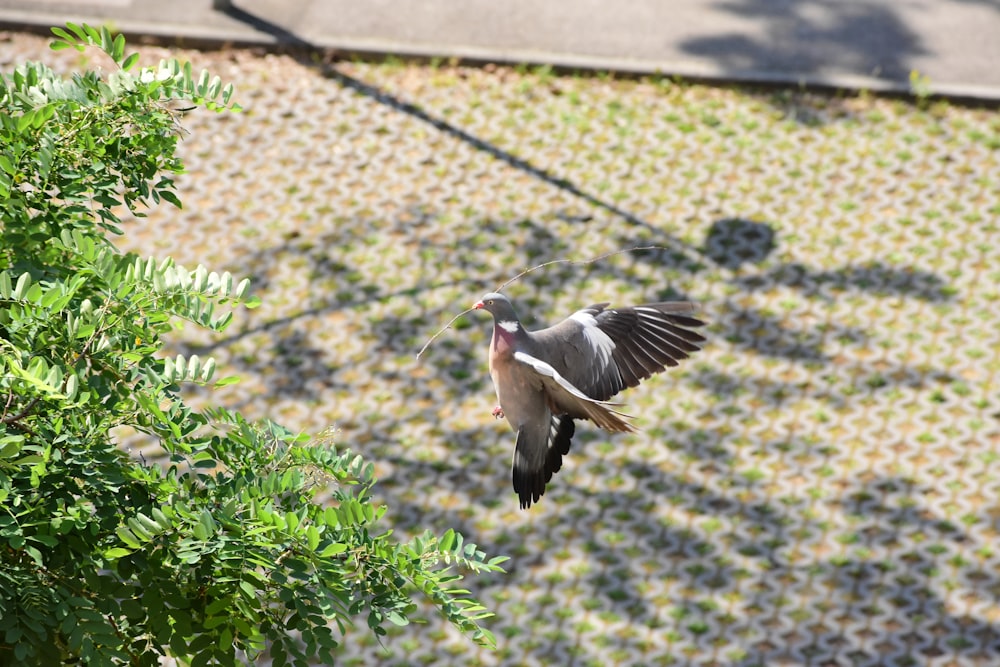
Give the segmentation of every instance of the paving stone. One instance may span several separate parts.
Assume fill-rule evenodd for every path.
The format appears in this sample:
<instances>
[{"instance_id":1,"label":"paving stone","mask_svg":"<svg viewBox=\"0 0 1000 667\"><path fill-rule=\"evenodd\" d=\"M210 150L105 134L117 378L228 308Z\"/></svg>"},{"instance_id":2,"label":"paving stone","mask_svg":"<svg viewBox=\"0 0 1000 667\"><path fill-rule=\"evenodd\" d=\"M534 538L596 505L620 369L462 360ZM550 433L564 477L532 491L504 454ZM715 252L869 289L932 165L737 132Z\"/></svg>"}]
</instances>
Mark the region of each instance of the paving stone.
<instances>
[{"instance_id":1,"label":"paving stone","mask_svg":"<svg viewBox=\"0 0 1000 667\"><path fill-rule=\"evenodd\" d=\"M939 103L921 109L896 100L551 74L536 71L339 62L324 66L258 51L177 52L237 83L244 114L190 113L181 152L190 170L178 180L184 210L162 207L128 228L123 248L252 276L264 306L240 314L222 337L184 330L175 350L216 355L222 374L238 373L244 381L211 394L214 400L313 434L333 426L337 441L375 460L390 521L400 533L455 526L490 552L511 554L510 573L471 580L469 586L496 611L497 653L478 648L438 621L393 630L381 646L359 629L346 639L342 664L823 666L992 665L1000 663L1000 302L1000 118L995 111ZM663 246L586 264L557 264L529 274L507 287L527 324L548 323L592 302L688 297L702 304L711 342L695 359L624 394L641 432L613 437L581 424L572 451L538 505L520 512L508 481L513 434L489 416L494 400L486 369L489 322L470 314L414 359L427 337L478 297L529 266L558 258L583 259L639 245ZM80 62L49 51L40 39L17 34L0 43L0 67L31 57L67 70ZM156 444L123 436L128 445L154 455Z\"/></svg>"}]
</instances>

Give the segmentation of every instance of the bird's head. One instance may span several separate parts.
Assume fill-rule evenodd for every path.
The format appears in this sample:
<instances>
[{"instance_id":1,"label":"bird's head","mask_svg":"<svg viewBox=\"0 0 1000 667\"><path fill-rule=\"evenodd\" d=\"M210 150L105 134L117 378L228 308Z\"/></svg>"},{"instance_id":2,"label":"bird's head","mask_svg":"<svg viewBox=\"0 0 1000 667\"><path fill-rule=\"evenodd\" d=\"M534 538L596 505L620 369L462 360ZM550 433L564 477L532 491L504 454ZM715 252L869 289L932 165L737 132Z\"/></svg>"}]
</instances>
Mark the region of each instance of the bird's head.
<instances>
[{"instance_id":1,"label":"bird's head","mask_svg":"<svg viewBox=\"0 0 1000 667\"><path fill-rule=\"evenodd\" d=\"M497 322L508 322L515 323L518 321L517 316L510 301L505 295L498 293L487 293L480 300L473 305L473 309L484 310L492 314Z\"/></svg>"}]
</instances>

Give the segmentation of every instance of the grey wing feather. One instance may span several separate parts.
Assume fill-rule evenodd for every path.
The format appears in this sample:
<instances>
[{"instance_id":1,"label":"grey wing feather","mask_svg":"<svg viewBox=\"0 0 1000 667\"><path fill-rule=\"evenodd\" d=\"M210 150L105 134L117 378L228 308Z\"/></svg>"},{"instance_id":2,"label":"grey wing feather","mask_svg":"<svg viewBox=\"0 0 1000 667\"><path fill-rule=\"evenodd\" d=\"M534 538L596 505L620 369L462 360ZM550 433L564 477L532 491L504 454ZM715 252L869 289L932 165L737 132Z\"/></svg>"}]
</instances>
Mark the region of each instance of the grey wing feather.
<instances>
[{"instance_id":1,"label":"grey wing feather","mask_svg":"<svg viewBox=\"0 0 1000 667\"><path fill-rule=\"evenodd\" d=\"M606 401L593 399L574 386L567 380L550 364L523 352L517 352L513 355L515 360L532 368L541 382L551 410L555 414L566 414L576 418L589 419L600 427L610 431L633 431L633 427L625 420L628 416L612 409Z\"/></svg>"},{"instance_id":2,"label":"grey wing feather","mask_svg":"<svg viewBox=\"0 0 1000 667\"><path fill-rule=\"evenodd\" d=\"M663 302L618 309L604 310L602 306L595 315L596 326L615 343L610 362L604 367L598 380L589 386L581 387L587 394L598 400L607 400L623 389L636 386L643 380L678 363L700 349L700 344L705 342L704 336L690 329L705 325L702 321L688 315L696 309L693 304L685 302Z\"/></svg>"}]
</instances>

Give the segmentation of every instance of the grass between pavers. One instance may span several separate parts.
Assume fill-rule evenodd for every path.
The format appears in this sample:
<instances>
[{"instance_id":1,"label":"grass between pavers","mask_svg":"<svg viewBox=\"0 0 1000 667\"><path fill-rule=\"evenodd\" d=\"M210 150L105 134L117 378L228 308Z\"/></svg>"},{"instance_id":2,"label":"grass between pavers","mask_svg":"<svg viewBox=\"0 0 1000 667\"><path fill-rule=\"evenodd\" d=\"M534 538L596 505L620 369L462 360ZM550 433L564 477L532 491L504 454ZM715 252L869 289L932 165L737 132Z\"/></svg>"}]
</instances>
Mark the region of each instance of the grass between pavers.
<instances>
[{"instance_id":1,"label":"grass between pavers","mask_svg":"<svg viewBox=\"0 0 1000 667\"><path fill-rule=\"evenodd\" d=\"M222 393L225 402L315 434L334 424L343 443L375 459L397 529L458 526L491 552L512 554L510 575L477 582L477 593L497 610L498 653L480 652L442 626L402 628L379 647L358 632L346 642L345 664L928 664L994 664L1000 657L997 500L1000 239L1000 114L941 102L918 105L867 95L709 87L662 79L620 80L607 76L557 76L546 70L346 63L320 68L287 57L235 52L186 52L187 57L236 81L246 114L186 116L184 210L157 209L123 238L126 247L254 276L265 306L240 318L222 340L187 338L177 345L213 355L245 380ZM583 424L568 459L537 507L520 513L508 484L512 434L488 416L494 400L484 367L489 324L471 317L434 343L419 363L412 358L427 336L483 293L529 265L561 257L583 259L621 248L651 244L665 247L586 265L549 267L508 287L526 324L546 324L587 303L685 297L699 301L710 324L711 343L696 359L623 395L642 432L609 437ZM35 38L18 35L0 48L4 60L29 56L73 66Z\"/></svg>"}]
</instances>

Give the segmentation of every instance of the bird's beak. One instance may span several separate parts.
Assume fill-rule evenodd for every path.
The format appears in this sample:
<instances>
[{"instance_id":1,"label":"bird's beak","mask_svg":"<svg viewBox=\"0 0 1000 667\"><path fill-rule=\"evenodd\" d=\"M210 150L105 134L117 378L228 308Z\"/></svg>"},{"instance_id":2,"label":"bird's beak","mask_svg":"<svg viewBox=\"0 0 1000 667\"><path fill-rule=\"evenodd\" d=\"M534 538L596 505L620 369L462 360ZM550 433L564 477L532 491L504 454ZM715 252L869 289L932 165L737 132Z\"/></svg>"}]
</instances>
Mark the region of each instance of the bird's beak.
<instances>
[{"instance_id":1,"label":"bird's beak","mask_svg":"<svg viewBox=\"0 0 1000 667\"><path fill-rule=\"evenodd\" d=\"M484 308L484 304L483 301L478 301L473 305L472 309L480 309Z\"/></svg>"}]
</instances>

